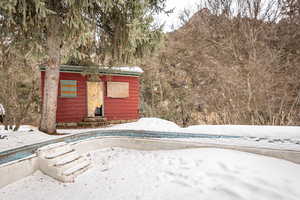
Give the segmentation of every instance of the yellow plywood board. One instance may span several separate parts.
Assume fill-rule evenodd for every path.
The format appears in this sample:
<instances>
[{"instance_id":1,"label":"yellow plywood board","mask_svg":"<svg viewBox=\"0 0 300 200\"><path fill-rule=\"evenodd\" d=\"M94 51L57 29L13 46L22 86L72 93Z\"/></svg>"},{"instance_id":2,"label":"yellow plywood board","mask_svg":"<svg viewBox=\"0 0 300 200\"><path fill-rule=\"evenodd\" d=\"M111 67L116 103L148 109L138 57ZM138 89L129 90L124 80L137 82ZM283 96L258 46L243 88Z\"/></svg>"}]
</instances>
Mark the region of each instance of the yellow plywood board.
<instances>
[{"instance_id":1,"label":"yellow plywood board","mask_svg":"<svg viewBox=\"0 0 300 200\"><path fill-rule=\"evenodd\" d=\"M94 117L95 115L95 111L96 107L101 107L99 106L103 105L103 83L101 82L87 82L87 91L88 95L87 99L88 103L88 116L90 117Z\"/></svg>"},{"instance_id":2,"label":"yellow plywood board","mask_svg":"<svg viewBox=\"0 0 300 200\"><path fill-rule=\"evenodd\" d=\"M125 98L129 97L129 83L127 82L107 82L107 96L113 98Z\"/></svg>"}]
</instances>

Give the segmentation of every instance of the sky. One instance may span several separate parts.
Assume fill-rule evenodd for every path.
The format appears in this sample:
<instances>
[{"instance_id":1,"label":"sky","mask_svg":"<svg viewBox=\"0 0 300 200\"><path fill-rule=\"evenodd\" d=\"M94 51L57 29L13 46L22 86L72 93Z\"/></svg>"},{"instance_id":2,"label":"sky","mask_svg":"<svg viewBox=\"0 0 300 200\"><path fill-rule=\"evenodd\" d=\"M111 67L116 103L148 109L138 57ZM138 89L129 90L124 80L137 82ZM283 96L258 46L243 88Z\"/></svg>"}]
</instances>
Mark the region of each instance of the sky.
<instances>
[{"instance_id":1,"label":"sky","mask_svg":"<svg viewBox=\"0 0 300 200\"><path fill-rule=\"evenodd\" d=\"M203 4L204 0L166 0L166 2L167 10L174 9L173 13L169 14L170 15L162 14L156 16L155 15L156 23L161 24L165 23L164 32L169 32L180 27L180 22L179 17L181 13L182 13L184 9L187 9L191 11L191 15L195 13L197 10L197 5L202 4ZM260 5L262 10L261 15L262 19L266 20L265 16L269 16L268 20L272 20L273 19L278 18L278 13L279 15L277 8L278 4L275 3L270 10L270 14L269 12L268 15L264 15L267 13L263 12L269 10L267 9L270 3L272 4L272 1L268 0L263 0ZM236 8L238 3L241 0L233 0L232 4L232 8ZM173 25L174 27L171 26Z\"/></svg>"},{"instance_id":2,"label":"sky","mask_svg":"<svg viewBox=\"0 0 300 200\"><path fill-rule=\"evenodd\" d=\"M167 9L173 9L174 7L174 12L170 14L168 16L164 14L160 14L160 15L156 17L156 21L160 24L165 23L164 31L169 32L167 31L172 31L172 25L175 25L173 26L178 27L179 23L179 19L178 19L181 12L186 8L193 10L194 9L196 4L202 0L168 0L166 1Z\"/></svg>"}]
</instances>

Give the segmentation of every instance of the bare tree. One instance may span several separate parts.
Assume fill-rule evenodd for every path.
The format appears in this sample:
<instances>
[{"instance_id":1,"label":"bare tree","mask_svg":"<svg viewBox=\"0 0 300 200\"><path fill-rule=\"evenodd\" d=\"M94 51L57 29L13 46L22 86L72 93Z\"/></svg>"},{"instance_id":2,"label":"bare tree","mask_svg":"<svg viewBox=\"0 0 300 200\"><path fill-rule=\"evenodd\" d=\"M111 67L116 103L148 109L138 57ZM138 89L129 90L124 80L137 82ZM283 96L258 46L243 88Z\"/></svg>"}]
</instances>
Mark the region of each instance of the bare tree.
<instances>
[{"instance_id":1,"label":"bare tree","mask_svg":"<svg viewBox=\"0 0 300 200\"><path fill-rule=\"evenodd\" d=\"M20 57L20 51L13 51L16 49L7 49L2 46L0 54L1 55L0 64L0 72L1 70L0 79L0 101L3 105L5 110L4 122L6 131L9 128L17 131L24 119L26 119L28 114L32 109L34 105L38 103L37 101L39 94L36 72L36 64L29 63L27 59L23 57Z\"/></svg>"},{"instance_id":2,"label":"bare tree","mask_svg":"<svg viewBox=\"0 0 300 200\"><path fill-rule=\"evenodd\" d=\"M287 20L291 15L284 16L282 1L272 0L268 1L252 0L235 1L229 0L207 0L201 5L199 11L193 15L186 24L174 32L170 33L167 37L165 46L158 56L159 63L152 58L151 65L155 65L160 74L160 78L165 82L163 86L164 98L161 102L169 101L169 104L160 103L154 92L151 93L157 101L157 105L164 105L164 109L160 108L157 113L170 119L174 119L178 122L182 121L177 116L182 116L184 112L190 116L187 123L245 124L294 125L300 123L299 109L300 68L299 51L300 43L298 38L300 31L295 20ZM174 107L185 107L185 112L177 111ZM177 98L185 99L179 103L173 100ZM173 113L171 117L163 114L169 112ZM146 76L152 72L146 72Z\"/></svg>"}]
</instances>

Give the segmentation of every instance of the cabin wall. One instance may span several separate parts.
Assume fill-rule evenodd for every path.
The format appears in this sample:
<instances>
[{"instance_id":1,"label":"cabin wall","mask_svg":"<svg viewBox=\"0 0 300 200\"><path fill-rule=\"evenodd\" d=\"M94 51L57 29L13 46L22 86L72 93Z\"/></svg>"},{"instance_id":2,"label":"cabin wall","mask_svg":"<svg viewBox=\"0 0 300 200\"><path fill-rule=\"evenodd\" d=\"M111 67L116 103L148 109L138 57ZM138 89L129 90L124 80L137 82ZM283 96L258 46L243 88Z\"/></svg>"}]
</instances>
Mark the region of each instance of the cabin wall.
<instances>
[{"instance_id":1,"label":"cabin wall","mask_svg":"<svg viewBox=\"0 0 300 200\"><path fill-rule=\"evenodd\" d=\"M86 77L78 73L67 73L61 72L60 75L60 80L76 80L77 82L77 97L71 98L64 98L60 97L60 92L61 87L59 82L58 90L57 109L57 122L78 122L82 121L83 118L87 116L87 108L86 87ZM44 88L44 78L45 72L42 72L42 88Z\"/></svg>"},{"instance_id":2,"label":"cabin wall","mask_svg":"<svg viewBox=\"0 0 300 200\"><path fill-rule=\"evenodd\" d=\"M105 117L109 120L125 120L138 119L139 117L139 79L138 77L120 76L105 76L101 79L104 81L105 94L104 101L104 113ZM107 87L107 81L120 82L129 82L129 97L125 98L113 98L107 97L106 89Z\"/></svg>"},{"instance_id":3,"label":"cabin wall","mask_svg":"<svg viewBox=\"0 0 300 200\"><path fill-rule=\"evenodd\" d=\"M131 120L139 118L139 77L121 76L111 76L105 75L100 77L104 84L104 117L108 120ZM77 97L73 98L64 98L60 97L60 83L58 88L57 115L57 122L81 122L83 118L87 117L87 88L86 84L87 78L79 73L70 73L60 72L60 80L77 80ZM129 82L129 98L113 98L107 97L107 81L122 82ZM45 73L43 70L41 73L41 85L44 89L44 83ZM43 95L43 89L42 90L42 97Z\"/></svg>"}]
</instances>

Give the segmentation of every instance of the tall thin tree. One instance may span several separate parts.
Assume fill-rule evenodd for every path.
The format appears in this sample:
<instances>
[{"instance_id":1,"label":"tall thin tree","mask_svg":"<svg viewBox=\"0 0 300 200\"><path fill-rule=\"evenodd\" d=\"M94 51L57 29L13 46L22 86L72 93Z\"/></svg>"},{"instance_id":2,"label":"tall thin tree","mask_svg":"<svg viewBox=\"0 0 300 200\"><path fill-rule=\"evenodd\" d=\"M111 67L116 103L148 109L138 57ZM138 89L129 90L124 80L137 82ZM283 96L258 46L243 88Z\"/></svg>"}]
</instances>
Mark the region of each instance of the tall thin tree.
<instances>
[{"instance_id":1,"label":"tall thin tree","mask_svg":"<svg viewBox=\"0 0 300 200\"><path fill-rule=\"evenodd\" d=\"M20 27L19 31L23 31L30 39L34 38L34 46L38 49L40 49L46 60L47 68L46 67L42 112L40 130L50 134L56 134L56 118L59 72L59 67L61 63L68 55L75 53L69 50L75 51L76 47L83 45L90 39L90 34L95 26L95 23L102 19L108 19L101 22L104 27L111 24L112 20L106 17L101 17L104 15L108 16L115 12L120 13L126 13L131 16L131 20L135 21L136 18L132 9L147 9L151 12L158 12L164 9L164 0L151 0L141 1L129 0L135 7L127 7L123 6L125 1L121 0L43 0L39 1L31 0L17 0L13 1L7 0L0 1L0 16L8 19L10 25ZM114 37L113 41L118 41L118 37L122 34L124 29L118 29L114 35L108 35ZM99 13L100 10L94 8L100 8L106 11L105 13ZM112 48L121 48L116 45ZM125 21L118 21L122 24ZM107 28L103 30L109 31ZM119 7L119 10L114 9Z\"/></svg>"}]
</instances>

